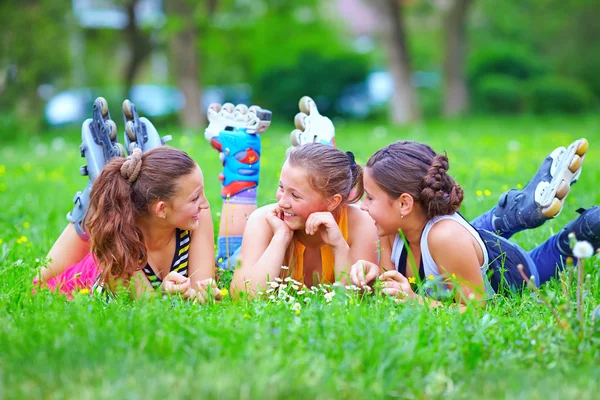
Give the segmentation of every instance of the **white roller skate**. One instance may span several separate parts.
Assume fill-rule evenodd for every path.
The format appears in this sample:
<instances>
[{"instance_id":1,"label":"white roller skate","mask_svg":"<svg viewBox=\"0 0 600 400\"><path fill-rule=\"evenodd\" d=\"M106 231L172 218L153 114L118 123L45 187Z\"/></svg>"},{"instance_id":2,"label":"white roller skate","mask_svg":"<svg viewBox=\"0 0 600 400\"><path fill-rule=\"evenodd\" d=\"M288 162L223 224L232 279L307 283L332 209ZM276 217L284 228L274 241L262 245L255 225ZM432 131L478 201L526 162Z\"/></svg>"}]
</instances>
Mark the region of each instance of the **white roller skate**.
<instances>
[{"instance_id":1,"label":"white roller skate","mask_svg":"<svg viewBox=\"0 0 600 400\"><path fill-rule=\"evenodd\" d=\"M308 96L305 96L300 99L299 104L300 113L296 114L294 122L297 129L291 132L290 139L293 146L300 146L309 143L319 143L329 145L335 147L335 129L331 120L319 113L317 106L313 99Z\"/></svg>"},{"instance_id":2,"label":"white roller skate","mask_svg":"<svg viewBox=\"0 0 600 400\"><path fill-rule=\"evenodd\" d=\"M84 229L83 224L85 213L89 204L92 185L99 175L107 162L114 157L124 157L126 151L121 144L117 142L117 128L115 123L111 120L106 99L99 97L94 101L93 108L93 118L85 120L82 126L82 143L80 147L82 157L86 159L87 165L82 166L80 170L81 175L89 176L89 183L83 192L77 192L73 200L75 205L73 210L67 214L67 220L73 223L77 232L82 239L88 240L89 238Z\"/></svg>"},{"instance_id":3,"label":"white roller skate","mask_svg":"<svg viewBox=\"0 0 600 400\"><path fill-rule=\"evenodd\" d=\"M139 117L135 104L127 99L123 101L122 109L125 126L124 142L129 155L135 147L139 147L144 152L153 148L160 147L172 139L171 135L166 135L161 138L153 124L146 117Z\"/></svg>"},{"instance_id":4,"label":"white roller skate","mask_svg":"<svg viewBox=\"0 0 600 400\"><path fill-rule=\"evenodd\" d=\"M205 131L205 137L210 143L213 138L218 136L221 131L228 130L244 130L249 134L260 134L267 130L271 123L271 119L272 115L271 111L263 109L255 105L248 107L242 103L235 106L231 103L226 103L222 105L214 103L209 106L207 113L207 117L209 124Z\"/></svg>"}]
</instances>

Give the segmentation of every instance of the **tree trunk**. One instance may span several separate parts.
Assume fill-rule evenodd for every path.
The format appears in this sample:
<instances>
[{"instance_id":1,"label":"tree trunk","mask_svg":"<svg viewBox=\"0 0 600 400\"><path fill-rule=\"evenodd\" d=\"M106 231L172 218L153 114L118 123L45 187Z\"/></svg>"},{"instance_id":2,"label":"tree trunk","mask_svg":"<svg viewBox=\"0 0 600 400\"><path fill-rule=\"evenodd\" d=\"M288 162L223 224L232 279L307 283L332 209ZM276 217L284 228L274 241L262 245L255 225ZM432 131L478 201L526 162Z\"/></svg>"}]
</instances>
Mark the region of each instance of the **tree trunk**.
<instances>
[{"instance_id":1,"label":"tree trunk","mask_svg":"<svg viewBox=\"0 0 600 400\"><path fill-rule=\"evenodd\" d=\"M125 80L126 90L125 97L129 97L131 89L134 83L135 78L143 62L151 53L153 49L150 36L138 28L135 19L135 7L139 0L130 0L126 2L125 7L128 17L128 23L125 29L129 50L130 58L126 68Z\"/></svg>"},{"instance_id":2,"label":"tree trunk","mask_svg":"<svg viewBox=\"0 0 600 400\"><path fill-rule=\"evenodd\" d=\"M169 38L169 46L178 85L182 91L185 98L185 105L180 115L180 119L183 127L187 129L200 129L206 124L205 111L207 110L202 109L201 98L201 91L199 79L201 61L197 48L198 34L198 30L194 25L192 19L193 9L188 0L165 0L165 7L168 14L175 15L184 22L183 26Z\"/></svg>"},{"instance_id":3,"label":"tree trunk","mask_svg":"<svg viewBox=\"0 0 600 400\"><path fill-rule=\"evenodd\" d=\"M401 6L399 0L374 0L373 3L378 11L383 22L382 27L382 35L387 54L388 67L393 81L394 92L392 97L390 113L391 121L396 124L404 124L419 119L420 115L419 108L417 102L417 94L411 83L411 68L406 35Z\"/></svg>"},{"instance_id":4,"label":"tree trunk","mask_svg":"<svg viewBox=\"0 0 600 400\"><path fill-rule=\"evenodd\" d=\"M465 66L467 53L466 32L466 21L468 8L472 1L470 0L453 0L451 5L444 18L445 43L444 68L444 107L443 112L445 116L450 117L461 115L467 111L469 104L468 92L465 74Z\"/></svg>"}]
</instances>

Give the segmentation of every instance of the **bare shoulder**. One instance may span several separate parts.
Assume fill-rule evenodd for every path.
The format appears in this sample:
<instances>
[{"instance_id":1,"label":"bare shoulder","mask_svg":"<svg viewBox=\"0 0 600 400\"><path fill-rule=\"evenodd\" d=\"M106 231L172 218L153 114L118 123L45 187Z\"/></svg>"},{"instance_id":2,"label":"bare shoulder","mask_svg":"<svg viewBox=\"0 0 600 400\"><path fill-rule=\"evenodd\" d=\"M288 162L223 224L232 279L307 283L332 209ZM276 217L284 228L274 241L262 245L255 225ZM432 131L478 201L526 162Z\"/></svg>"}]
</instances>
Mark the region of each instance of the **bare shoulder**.
<instances>
[{"instance_id":1,"label":"bare shoulder","mask_svg":"<svg viewBox=\"0 0 600 400\"><path fill-rule=\"evenodd\" d=\"M248 222L252 221L256 222L261 220L265 221L265 215L272 210L277 207L277 203L272 203L274 204L269 204L256 209L256 210L252 212L248 218Z\"/></svg>"},{"instance_id":2,"label":"bare shoulder","mask_svg":"<svg viewBox=\"0 0 600 400\"><path fill-rule=\"evenodd\" d=\"M428 245L432 248L436 248L452 246L462 243L467 243L471 241L472 236L459 222L449 219L444 219L433 225L427 238Z\"/></svg>"},{"instance_id":3,"label":"bare shoulder","mask_svg":"<svg viewBox=\"0 0 600 400\"><path fill-rule=\"evenodd\" d=\"M349 238L350 242L354 238L364 239L376 241L378 237L376 228L373 220L368 213L362 210L357 205L348 205L348 224Z\"/></svg>"},{"instance_id":4,"label":"bare shoulder","mask_svg":"<svg viewBox=\"0 0 600 400\"><path fill-rule=\"evenodd\" d=\"M370 223L374 225L374 222L367 212L360 209L357 205L352 204L347 206L348 212L348 218L349 224L364 223Z\"/></svg>"}]
</instances>

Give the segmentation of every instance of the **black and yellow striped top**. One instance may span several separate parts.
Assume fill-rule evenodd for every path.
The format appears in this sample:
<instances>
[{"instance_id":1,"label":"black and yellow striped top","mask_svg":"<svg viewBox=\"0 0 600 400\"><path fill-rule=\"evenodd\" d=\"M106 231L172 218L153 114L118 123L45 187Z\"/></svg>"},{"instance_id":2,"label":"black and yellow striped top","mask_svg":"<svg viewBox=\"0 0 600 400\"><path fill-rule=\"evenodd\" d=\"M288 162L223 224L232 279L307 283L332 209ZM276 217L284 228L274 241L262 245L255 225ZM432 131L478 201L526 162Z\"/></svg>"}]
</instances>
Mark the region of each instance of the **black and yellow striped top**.
<instances>
[{"instance_id":1,"label":"black and yellow striped top","mask_svg":"<svg viewBox=\"0 0 600 400\"><path fill-rule=\"evenodd\" d=\"M186 277L188 276L188 256L191 236L188 230L184 230L176 229L176 234L177 242L176 249L171 267L169 272L175 271ZM161 286L162 280L156 274L149 263L143 269L144 273L154 289L156 289Z\"/></svg>"}]
</instances>

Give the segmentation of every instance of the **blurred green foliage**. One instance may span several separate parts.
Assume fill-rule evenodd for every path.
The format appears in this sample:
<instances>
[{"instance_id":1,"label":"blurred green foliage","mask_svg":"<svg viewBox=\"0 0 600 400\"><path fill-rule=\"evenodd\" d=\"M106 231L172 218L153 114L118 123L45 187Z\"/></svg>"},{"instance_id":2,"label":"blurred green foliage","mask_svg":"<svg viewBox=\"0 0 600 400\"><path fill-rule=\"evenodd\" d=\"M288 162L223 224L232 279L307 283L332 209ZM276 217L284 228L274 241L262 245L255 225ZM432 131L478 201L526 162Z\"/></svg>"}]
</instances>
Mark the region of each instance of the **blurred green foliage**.
<instances>
[{"instance_id":1,"label":"blurred green foliage","mask_svg":"<svg viewBox=\"0 0 600 400\"><path fill-rule=\"evenodd\" d=\"M522 112L525 108L526 96L519 80L511 76L498 74L488 74L481 77L477 82L474 93L474 105L476 109L484 112L508 114L514 114Z\"/></svg>"},{"instance_id":2,"label":"blurred green foliage","mask_svg":"<svg viewBox=\"0 0 600 400\"><path fill-rule=\"evenodd\" d=\"M200 67L197 73L201 86L219 86L243 83L253 88L252 100L272 108L284 118L295 112L297 99L306 93L334 104L346 85L363 81L368 72L385 66L385 50L376 32L372 34L373 47L358 53L354 46L354 36L335 8L333 0L300 0L292 2L281 0L185 0L191 8L191 17L169 13L163 25L140 27L150 38L155 52L169 58L169 40L191 21L197 33L196 49ZM468 44L467 69L472 108L475 112L567 112L586 111L597 107L600 95L600 49L596 44L600 29L597 18L600 13L600 2L591 0L488 0L474 2L468 16L467 34ZM40 84L50 84L54 93L74 87L124 88L126 64L129 56L125 31L81 28L73 16L72 3L49 0L4 0L0 5L0 120L7 126L17 119L16 128L27 134L39 131L44 100L39 95ZM436 2L428 0L403 3L412 71L423 71L441 74L443 70L443 10ZM419 88L422 116L439 116L443 97L443 81L438 87ZM136 77L136 83L174 84L177 80L171 67L165 76L156 73L155 60L147 59ZM172 65L178 61L170 57L167 62Z\"/></svg>"}]
</instances>

